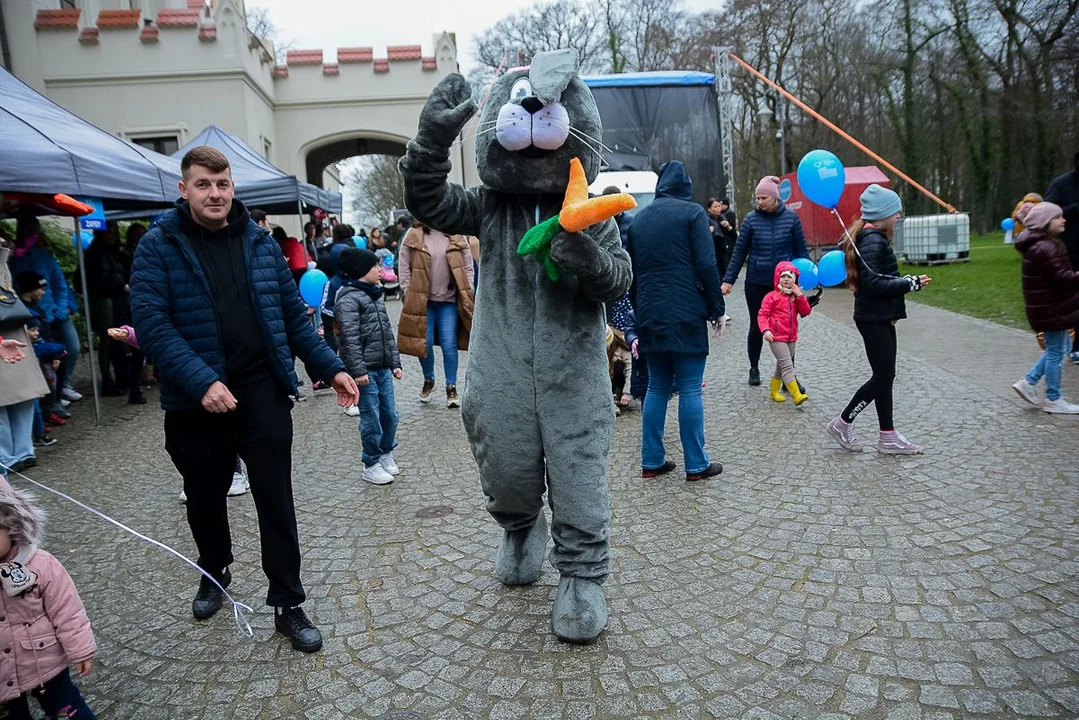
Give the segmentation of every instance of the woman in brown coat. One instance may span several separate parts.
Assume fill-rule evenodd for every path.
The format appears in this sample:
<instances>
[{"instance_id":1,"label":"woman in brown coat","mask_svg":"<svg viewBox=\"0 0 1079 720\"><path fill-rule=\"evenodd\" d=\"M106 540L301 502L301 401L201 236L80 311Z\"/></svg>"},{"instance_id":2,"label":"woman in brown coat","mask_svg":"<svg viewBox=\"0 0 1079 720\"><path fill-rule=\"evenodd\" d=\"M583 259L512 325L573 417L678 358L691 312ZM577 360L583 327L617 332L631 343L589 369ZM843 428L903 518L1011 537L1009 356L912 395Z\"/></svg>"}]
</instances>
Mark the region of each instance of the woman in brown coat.
<instances>
[{"instance_id":1,"label":"woman in brown coat","mask_svg":"<svg viewBox=\"0 0 1079 720\"><path fill-rule=\"evenodd\" d=\"M458 235L450 236L417 223L406 234L401 250L399 265L399 277L404 296L404 304L398 330L398 346L401 353L418 356L425 379L420 394L420 402L430 402L435 386L435 373L433 352L436 327L442 352L446 385L447 407L455 408L461 405L456 388L458 364L458 350L467 350L474 304L474 270L468 237Z\"/></svg>"},{"instance_id":2,"label":"woman in brown coat","mask_svg":"<svg viewBox=\"0 0 1079 720\"><path fill-rule=\"evenodd\" d=\"M1068 347L1068 330L1079 324L1079 273L1071 267L1067 251L1061 239L1066 224L1062 209L1053 203L1043 202L1036 204L1025 204L1017 213L1026 230L1016 240L1015 247L1023 255L1022 284L1027 316L1033 330L1044 333L1045 352L1028 374L1012 387L1025 400L1049 413L1079 415L1079 405L1068 402L1061 393L1061 370ZM1041 402L1035 388L1044 375L1046 382L1045 402Z\"/></svg>"},{"instance_id":3,"label":"woman in brown coat","mask_svg":"<svg viewBox=\"0 0 1079 720\"><path fill-rule=\"evenodd\" d=\"M38 362L29 343L25 327L2 330L3 341L16 341L24 357L17 361L0 363L0 465L0 475L7 477L9 469L22 470L36 465L32 428L34 413L34 400L47 394L49 390ZM0 246L0 289L6 294L13 296L11 277L7 263L10 252L9 247ZM5 359L10 352L5 348Z\"/></svg>"}]
</instances>

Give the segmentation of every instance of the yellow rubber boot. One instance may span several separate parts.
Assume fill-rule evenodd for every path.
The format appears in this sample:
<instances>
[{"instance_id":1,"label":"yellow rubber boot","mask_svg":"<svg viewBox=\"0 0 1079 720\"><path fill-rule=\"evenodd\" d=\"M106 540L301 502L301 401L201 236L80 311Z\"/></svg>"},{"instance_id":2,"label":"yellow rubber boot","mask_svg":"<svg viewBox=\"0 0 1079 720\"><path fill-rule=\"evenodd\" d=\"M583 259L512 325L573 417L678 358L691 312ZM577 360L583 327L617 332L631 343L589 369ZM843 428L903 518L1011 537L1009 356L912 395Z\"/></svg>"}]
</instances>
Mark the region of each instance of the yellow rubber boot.
<instances>
[{"instance_id":1,"label":"yellow rubber boot","mask_svg":"<svg viewBox=\"0 0 1079 720\"><path fill-rule=\"evenodd\" d=\"M779 392L782 385L782 380L773 377L770 382L770 398L776 402L786 402L786 397Z\"/></svg>"},{"instance_id":2,"label":"yellow rubber boot","mask_svg":"<svg viewBox=\"0 0 1079 720\"><path fill-rule=\"evenodd\" d=\"M794 381L786 384L786 389L793 399L796 406L799 406L809 399L808 394L805 394L800 391L797 381Z\"/></svg>"}]
</instances>

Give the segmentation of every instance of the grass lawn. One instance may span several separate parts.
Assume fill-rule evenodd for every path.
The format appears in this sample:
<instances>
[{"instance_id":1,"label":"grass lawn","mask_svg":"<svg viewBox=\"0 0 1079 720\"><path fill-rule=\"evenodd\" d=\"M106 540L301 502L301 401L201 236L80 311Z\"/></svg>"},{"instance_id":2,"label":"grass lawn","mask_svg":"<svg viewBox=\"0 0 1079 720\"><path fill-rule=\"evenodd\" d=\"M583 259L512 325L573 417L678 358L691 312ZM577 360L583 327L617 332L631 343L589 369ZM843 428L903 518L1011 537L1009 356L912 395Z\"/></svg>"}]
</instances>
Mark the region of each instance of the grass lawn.
<instances>
[{"instance_id":1,"label":"grass lawn","mask_svg":"<svg viewBox=\"0 0 1079 720\"><path fill-rule=\"evenodd\" d=\"M946 265L922 266L900 263L900 274L927 274L933 279L932 284L917 294L907 295L908 299L975 317L986 319L1011 327L1029 329L1024 308L1021 283L1021 257L1014 247L1003 243L1003 233L991 233L987 235L971 237L970 258L969 262Z\"/></svg>"}]
</instances>

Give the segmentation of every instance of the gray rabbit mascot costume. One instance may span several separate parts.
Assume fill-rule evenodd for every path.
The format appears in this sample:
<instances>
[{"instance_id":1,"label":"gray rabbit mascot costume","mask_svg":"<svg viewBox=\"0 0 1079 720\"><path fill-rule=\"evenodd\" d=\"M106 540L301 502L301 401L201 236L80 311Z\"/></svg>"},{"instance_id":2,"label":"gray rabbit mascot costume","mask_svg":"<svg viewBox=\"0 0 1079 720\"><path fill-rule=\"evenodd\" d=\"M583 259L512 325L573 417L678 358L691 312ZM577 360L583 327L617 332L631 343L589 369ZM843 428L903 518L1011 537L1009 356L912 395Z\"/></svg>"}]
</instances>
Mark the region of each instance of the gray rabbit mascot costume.
<instances>
[{"instance_id":1,"label":"gray rabbit mascot costume","mask_svg":"<svg viewBox=\"0 0 1079 720\"><path fill-rule=\"evenodd\" d=\"M574 50L538 53L529 68L512 70L496 81L483 111L477 135L477 164L482 187L467 189L448 182L450 149L477 108L466 79L451 73L433 90L421 114L418 130L401 162L407 207L421 222L448 234L476 235L480 238L481 264L462 417L479 470L487 509L505 531L495 559L496 577L507 586L534 583L540 575L549 533L542 508L545 490L552 513L553 549L549 559L561 575L552 612L552 628L561 641L584 644L594 641L608 622L602 586L609 572L609 497L604 474L614 420L605 348L605 303L612 303L628 291L632 277L630 258L621 245L617 226L611 218L572 233L557 226L572 158L580 159L589 182L599 173L601 158L584 138L601 138L600 114L590 91L577 75L578 57ZM548 246L533 257L519 254L518 246L529 229L553 225Z\"/></svg>"}]
</instances>

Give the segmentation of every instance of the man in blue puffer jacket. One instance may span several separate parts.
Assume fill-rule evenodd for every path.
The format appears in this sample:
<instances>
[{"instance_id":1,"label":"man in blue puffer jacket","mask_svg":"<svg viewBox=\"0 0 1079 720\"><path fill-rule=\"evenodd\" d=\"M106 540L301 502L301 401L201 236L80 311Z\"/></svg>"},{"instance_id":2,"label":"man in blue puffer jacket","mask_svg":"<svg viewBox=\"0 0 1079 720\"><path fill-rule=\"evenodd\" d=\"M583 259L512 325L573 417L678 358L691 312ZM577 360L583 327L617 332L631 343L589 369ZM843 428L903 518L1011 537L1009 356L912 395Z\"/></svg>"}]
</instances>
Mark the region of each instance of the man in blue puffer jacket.
<instances>
[{"instance_id":1,"label":"man in blue puffer jacket","mask_svg":"<svg viewBox=\"0 0 1079 720\"><path fill-rule=\"evenodd\" d=\"M779 197L779 177L767 176L761 180L755 191L756 209L745 216L723 280L722 291L724 295L729 294L741 271L743 264L748 264L745 293L749 314L748 353L750 364L749 384L755 386L761 385L758 365L764 340L757 324L757 317L764 297L774 289L773 280L774 269L780 261L790 261L796 258L808 258L809 254L801 224L797 214L785 207Z\"/></svg>"},{"instance_id":2,"label":"man in blue puffer jacket","mask_svg":"<svg viewBox=\"0 0 1079 720\"><path fill-rule=\"evenodd\" d=\"M298 393L292 353L302 359L312 375L332 384L342 405L357 403L358 389L342 363L314 332L278 244L252 220L245 206L234 198L229 160L214 148L203 146L192 149L182 160L181 202L158 221L137 246L131 282L131 311L140 345L159 371L166 448L184 481L188 521L200 554L198 564L224 588L232 580L228 567L233 561L226 503L238 454L246 462L259 519L263 568L270 582L266 603L275 607L275 628L291 639L294 648L309 653L322 647L322 636L300 607L306 597L300 579L300 554L291 484L292 399ZM223 591L204 575L191 608L196 619L208 619L220 609Z\"/></svg>"}]
</instances>

